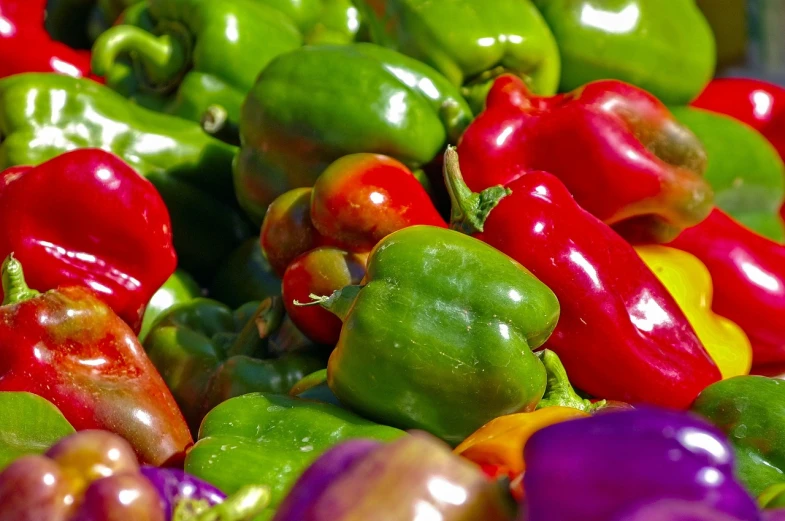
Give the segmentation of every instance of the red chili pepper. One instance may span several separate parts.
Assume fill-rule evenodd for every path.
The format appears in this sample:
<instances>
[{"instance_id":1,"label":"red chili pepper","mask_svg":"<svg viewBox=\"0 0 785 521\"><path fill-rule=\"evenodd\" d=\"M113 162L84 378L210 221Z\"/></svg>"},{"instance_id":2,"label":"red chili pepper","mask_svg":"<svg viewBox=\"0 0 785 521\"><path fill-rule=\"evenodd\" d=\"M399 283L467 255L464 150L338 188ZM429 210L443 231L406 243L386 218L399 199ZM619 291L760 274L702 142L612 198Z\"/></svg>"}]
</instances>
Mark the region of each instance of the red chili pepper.
<instances>
[{"instance_id":1,"label":"red chili pepper","mask_svg":"<svg viewBox=\"0 0 785 521\"><path fill-rule=\"evenodd\" d=\"M103 80L90 74L90 52L75 50L62 43L53 40L44 27L47 0L0 0L0 77L27 72L54 72L75 77L89 77L97 81Z\"/></svg>"},{"instance_id":2,"label":"red chili pepper","mask_svg":"<svg viewBox=\"0 0 785 521\"><path fill-rule=\"evenodd\" d=\"M722 78L713 80L691 105L714 112L725 114L745 123L758 131L768 139L777 150L785 161L785 89L774 84L759 80L743 78ZM781 215L785 218L785 204L780 211Z\"/></svg>"},{"instance_id":3,"label":"red chili pepper","mask_svg":"<svg viewBox=\"0 0 785 521\"><path fill-rule=\"evenodd\" d=\"M518 261L554 291L561 303L561 313L556 329L545 346L559 355L573 383L579 388L595 396L637 404L642 403L684 409L708 385L720 379L720 372L705 350L687 319L666 289L646 266L631 246L610 228L581 208L558 178L546 172L528 172L507 184L511 196L498 186L474 195L463 182L454 149L449 149L445 159L445 176L453 201L453 226L475 235Z\"/></svg>"},{"instance_id":4,"label":"red chili pepper","mask_svg":"<svg viewBox=\"0 0 785 521\"><path fill-rule=\"evenodd\" d=\"M487 98L486 108L468 128L461 139L458 149L466 182L472 190L480 190L496 185L509 183L526 171L543 170L552 173L564 183L581 206L631 240L666 242L674 237L683 229L696 224L707 216L712 206L713 196L710 186L701 176L707 162L703 148L693 134L677 122L662 103L645 91L619 81L599 81L588 84L572 92L548 98L531 95L521 78L505 75L496 80Z\"/></svg>"},{"instance_id":5,"label":"red chili pepper","mask_svg":"<svg viewBox=\"0 0 785 521\"><path fill-rule=\"evenodd\" d=\"M77 430L100 429L112 431L128 440L144 463L159 465L179 463L192 441L187 425L170 392L129 327L88 289L76 286L64 287L41 294L28 288L23 277L21 264L10 255L2 265L2 284L5 295L0 311L0 391L22 391L34 393L51 401Z\"/></svg>"},{"instance_id":6,"label":"red chili pepper","mask_svg":"<svg viewBox=\"0 0 785 521\"><path fill-rule=\"evenodd\" d=\"M686 230L670 245L695 255L708 269L714 282L713 310L739 325L749 337L753 347L753 365L758 366L785 362L785 329L782 325L782 319L785 315L785 245L778 244L747 229L719 209L715 209L706 220L694 227Z\"/></svg>"},{"instance_id":7,"label":"red chili pepper","mask_svg":"<svg viewBox=\"0 0 785 521\"><path fill-rule=\"evenodd\" d=\"M0 258L12 252L25 265L30 286L42 291L65 285L88 286L134 329L138 331L147 302L174 271L177 261L172 242L170 218L166 206L154 186L116 156L102 150L84 149L66 153L36 167L19 167L7 170L0 175Z\"/></svg>"}]
</instances>

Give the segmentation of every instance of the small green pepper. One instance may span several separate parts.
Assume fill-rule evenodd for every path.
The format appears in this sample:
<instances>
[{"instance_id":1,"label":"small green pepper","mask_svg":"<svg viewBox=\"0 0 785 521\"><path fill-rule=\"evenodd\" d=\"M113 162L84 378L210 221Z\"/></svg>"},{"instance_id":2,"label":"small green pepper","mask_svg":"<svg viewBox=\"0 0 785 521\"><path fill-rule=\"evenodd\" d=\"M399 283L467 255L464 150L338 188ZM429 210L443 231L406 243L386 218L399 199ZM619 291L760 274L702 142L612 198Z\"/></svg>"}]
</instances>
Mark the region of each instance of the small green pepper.
<instances>
[{"instance_id":1,"label":"small green pepper","mask_svg":"<svg viewBox=\"0 0 785 521\"><path fill-rule=\"evenodd\" d=\"M247 240L227 257L220 266L209 289L209 296L231 307L237 307L249 301L262 300L268 297L280 296L282 291L281 280L274 272L262 251L258 236Z\"/></svg>"},{"instance_id":2,"label":"small green pepper","mask_svg":"<svg viewBox=\"0 0 785 521\"><path fill-rule=\"evenodd\" d=\"M175 305L189 301L201 295L201 289L196 281L183 270L177 269L153 296L146 307L140 332L138 337L142 343L157 318L166 311Z\"/></svg>"}]
</instances>

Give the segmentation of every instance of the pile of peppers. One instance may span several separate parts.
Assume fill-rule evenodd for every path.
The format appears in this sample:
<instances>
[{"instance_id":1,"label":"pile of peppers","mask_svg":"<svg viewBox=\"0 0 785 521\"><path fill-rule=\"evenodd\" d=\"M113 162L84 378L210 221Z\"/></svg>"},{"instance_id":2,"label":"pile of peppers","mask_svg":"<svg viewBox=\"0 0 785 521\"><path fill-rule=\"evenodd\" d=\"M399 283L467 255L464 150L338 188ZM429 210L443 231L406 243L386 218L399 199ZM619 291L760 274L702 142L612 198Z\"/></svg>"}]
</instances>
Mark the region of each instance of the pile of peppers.
<instances>
[{"instance_id":1,"label":"pile of peppers","mask_svg":"<svg viewBox=\"0 0 785 521\"><path fill-rule=\"evenodd\" d=\"M0 0L0 521L785 521L785 87L752 78L724 78L717 68L718 31L692 0Z\"/></svg>"}]
</instances>

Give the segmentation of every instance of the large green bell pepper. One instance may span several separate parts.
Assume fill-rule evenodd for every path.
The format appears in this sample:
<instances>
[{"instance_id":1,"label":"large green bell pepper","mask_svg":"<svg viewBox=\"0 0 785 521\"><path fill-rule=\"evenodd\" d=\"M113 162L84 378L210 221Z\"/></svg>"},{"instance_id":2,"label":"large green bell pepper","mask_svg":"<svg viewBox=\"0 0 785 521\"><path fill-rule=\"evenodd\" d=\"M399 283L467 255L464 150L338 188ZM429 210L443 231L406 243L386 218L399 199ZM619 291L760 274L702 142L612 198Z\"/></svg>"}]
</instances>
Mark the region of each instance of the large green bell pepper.
<instances>
[{"instance_id":1,"label":"large green bell pepper","mask_svg":"<svg viewBox=\"0 0 785 521\"><path fill-rule=\"evenodd\" d=\"M728 116L690 107L672 107L673 115L694 133L703 144L707 154L708 165L703 177L712 185L716 205L744 225L773 240L780 242L785 238L782 219L779 212L785 195L785 167L778 153L771 143L756 130Z\"/></svg>"},{"instance_id":2,"label":"large green bell pepper","mask_svg":"<svg viewBox=\"0 0 785 521\"><path fill-rule=\"evenodd\" d=\"M554 293L521 265L481 241L452 230L417 225L394 233L379 242L370 255L364 286L350 286L317 301L344 320L339 341L330 358L328 368L328 385L342 403L370 418L402 428L417 428L434 434L455 445L494 417L534 409L546 389L546 371L532 349L543 345L555 327L561 309Z\"/></svg>"},{"instance_id":3,"label":"large green bell pepper","mask_svg":"<svg viewBox=\"0 0 785 521\"><path fill-rule=\"evenodd\" d=\"M306 375L325 366L325 357L314 353L289 353L279 358L269 359L268 337L279 326L283 316L283 307L278 299L268 299L261 303L250 302L233 311L222 303L205 298L199 298L173 306L158 318L146 338L144 344L145 350L167 384L192 430L196 432L204 415L216 405L232 397L252 392L287 393L291 387Z\"/></svg>"},{"instance_id":4,"label":"large green bell pepper","mask_svg":"<svg viewBox=\"0 0 785 521\"><path fill-rule=\"evenodd\" d=\"M388 441L404 436L403 432L397 429L373 423L333 405L284 396L253 393L231 399L219 405L206 416L200 430L199 440L186 456L185 471L213 484L229 495L246 485L257 484L269 486L272 494L271 506L277 506L290 488L310 463L329 448L348 439L365 438Z\"/></svg>"},{"instance_id":5,"label":"large green bell pepper","mask_svg":"<svg viewBox=\"0 0 785 521\"><path fill-rule=\"evenodd\" d=\"M745 486L756 496L775 483L785 482L785 381L759 376L738 376L715 383L707 388L698 396L691 409L705 417L725 433L733 445L736 455L736 474Z\"/></svg>"},{"instance_id":6,"label":"large green bell pepper","mask_svg":"<svg viewBox=\"0 0 785 521\"><path fill-rule=\"evenodd\" d=\"M247 240L227 257L218 269L209 288L209 296L231 307L237 307L249 301L262 300L268 297L280 296L282 292L281 280L275 273L263 253L258 236Z\"/></svg>"},{"instance_id":7,"label":"large green bell pepper","mask_svg":"<svg viewBox=\"0 0 785 521\"><path fill-rule=\"evenodd\" d=\"M638 86L650 92L666 103L686 104L698 95L713 76L716 58L714 37L708 22L692 0L533 0L552 29L562 57L561 92L571 91L590 81L605 79L618 79Z\"/></svg>"},{"instance_id":8,"label":"large green bell pepper","mask_svg":"<svg viewBox=\"0 0 785 521\"><path fill-rule=\"evenodd\" d=\"M414 169L429 162L442 150L446 142L456 142L471 119L471 111L456 87L432 68L395 51L369 43L341 46L308 46L278 57L262 72L243 105L240 127L243 146L235 166L235 185L240 203L254 221L260 224L268 206L275 197L293 188L311 186L324 169L336 159L355 152L373 152L392 156Z\"/></svg>"},{"instance_id":9,"label":"large green bell pepper","mask_svg":"<svg viewBox=\"0 0 785 521\"><path fill-rule=\"evenodd\" d=\"M467 0L435 2L431 0L359 0L375 8L382 15L378 23L369 22L371 39L376 43L388 46L431 65L457 86L465 86L464 93L476 110L481 109L490 86L495 78L504 73L512 73L524 79L536 94L553 95L558 88L560 72L560 57L556 42L548 26L539 12L529 0Z\"/></svg>"},{"instance_id":10,"label":"large green bell pepper","mask_svg":"<svg viewBox=\"0 0 785 521\"><path fill-rule=\"evenodd\" d=\"M197 298L201 295L201 289L196 281L184 271L178 268L156 292L148 303L144 313L142 325L138 337L141 343L143 342L157 318L173 306Z\"/></svg>"},{"instance_id":11,"label":"large green bell pepper","mask_svg":"<svg viewBox=\"0 0 785 521\"><path fill-rule=\"evenodd\" d=\"M116 154L155 185L167 205L172 222L174 244L182 267L199 279L212 272L222 259L251 234L248 224L236 208L231 175L231 165L236 149L206 134L194 123L149 111L133 104L107 88L87 79L78 79L63 75L30 73L0 79L0 131L3 139L0 145L0 169L18 165L36 165L76 148L100 148Z\"/></svg>"}]
</instances>

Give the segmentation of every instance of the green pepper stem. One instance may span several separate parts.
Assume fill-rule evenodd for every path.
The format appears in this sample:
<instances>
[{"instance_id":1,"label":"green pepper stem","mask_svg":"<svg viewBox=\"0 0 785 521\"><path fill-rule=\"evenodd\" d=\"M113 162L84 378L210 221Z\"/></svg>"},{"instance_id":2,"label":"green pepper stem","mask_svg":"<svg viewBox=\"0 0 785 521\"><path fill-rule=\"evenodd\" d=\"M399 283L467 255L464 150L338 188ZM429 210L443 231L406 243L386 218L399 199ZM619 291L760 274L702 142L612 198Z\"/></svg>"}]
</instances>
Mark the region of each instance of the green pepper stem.
<instances>
[{"instance_id":1,"label":"green pepper stem","mask_svg":"<svg viewBox=\"0 0 785 521\"><path fill-rule=\"evenodd\" d=\"M236 146L240 146L238 125L229 120L228 111L223 107L219 105L211 105L206 110L201 119L202 129L207 133L229 144Z\"/></svg>"},{"instance_id":2,"label":"green pepper stem","mask_svg":"<svg viewBox=\"0 0 785 521\"><path fill-rule=\"evenodd\" d=\"M319 305L337 316L343 321L345 321L357 297L363 286L355 285L350 285L334 292L329 296L321 296L310 293L311 302L302 303L296 300L293 301L294 305L304 307Z\"/></svg>"},{"instance_id":3,"label":"green pepper stem","mask_svg":"<svg viewBox=\"0 0 785 521\"><path fill-rule=\"evenodd\" d=\"M91 65L94 73L101 76L106 76L110 74L120 56L131 53L133 60L138 61L146 76L146 80L150 82L152 87L170 87L176 82L186 69L188 65L188 49L181 39L170 34L164 34L158 37L139 28L127 25L121 25L109 29L100 36L93 47Z\"/></svg>"},{"instance_id":4,"label":"green pepper stem","mask_svg":"<svg viewBox=\"0 0 785 521\"><path fill-rule=\"evenodd\" d=\"M607 403L603 400L593 404L590 400L581 398L575 391L570 382L565 369L557 354L552 351L546 349L537 353L546 370L547 379L545 395L535 408L538 409L554 406L568 407L580 410L589 413L593 412L602 407Z\"/></svg>"},{"instance_id":5,"label":"green pepper stem","mask_svg":"<svg viewBox=\"0 0 785 521\"><path fill-rule=\"evenodd\" d=\"M4 298L0 305L13 305L38 296L39 292L30 288L25 281L22 265L11 253L3 263L1 273Z\"/></svg>"},{"instance_id":6,"label":"green pepper stem","mask_svg":"<svg viewBox=\"0 0 785 521\"><path fill-rule=\"evenodd\" d=\"M262 302L234 340L227 350L227 358L241 355L250 356L254 354L259 338L266 338L281 325L285 313L281 299L277 297L269 297Z\"/></svg>"},{"instance_id":7,"label":"green pepper stem","mask_svg":"<svg viewBox=\"0 0 785 521\"><path fill-rule=\"evenodd\" d=\"M469 235L484 231L484 224L489 214L503 198L511 194L510 190L499 185L488 188L479 193L472 192L465 182L460 170L458 153L455 147L448 146L444 158L444 173L445 183L449 193L452 208L451 213L451 228Z\"/></svg>"},{"instance_id":8,"label":"green pepper stem","mask_svg":"<svg viewBox=\"0 0 785 521\"><path fill-rule=\"evenodd\" d=\"M265 486L251 485L242 488L234 494L226 498L224 502L205 510L200 508L196 511L192 510L186 501L178 504L172 517L172 521L249 521L264 511L269 505L271 497L269 488Z\"/></svg>"}]
</instances>

